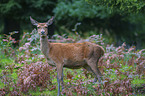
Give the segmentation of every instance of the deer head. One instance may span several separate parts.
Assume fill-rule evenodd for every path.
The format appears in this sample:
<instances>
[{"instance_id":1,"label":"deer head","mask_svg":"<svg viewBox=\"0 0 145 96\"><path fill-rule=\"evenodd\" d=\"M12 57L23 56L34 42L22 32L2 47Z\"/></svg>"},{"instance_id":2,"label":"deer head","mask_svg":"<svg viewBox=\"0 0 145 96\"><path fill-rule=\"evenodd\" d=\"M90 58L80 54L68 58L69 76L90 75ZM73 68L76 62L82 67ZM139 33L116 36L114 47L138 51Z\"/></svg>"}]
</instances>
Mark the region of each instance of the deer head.
<instances>
[{"instance_id":1,"label":"deer head","mask_svg":"<svg viewBox=\"0 0 145 96\"><path fill-rule=\"evenodd\" d=\"M30 16L31 23L36 26L37 26L37 30L39 34L41 37L41 38L45 38L47 36L48 32L48 28L47 27L53 23L53 21L54 17L53 17L50 19L45 23L40 23L35 20Z\"/></svg>"},{"instance_id":2,"label":"deer head","mask_svg":"<svg viewBox=\"0 0 145 96\"><path fill-rule=\"evenodd\" d=\"M104 52L104 51L103 47L100 46L89 42L77 43L53 43L49 42L47 38L46 37L48 32L47 27L53 23L53 21L54 17L53 17L45 23L39 23L30 17L30 19L33 25L37 26L38 30L39 33L41 37L40 38L40 47L42 52L47 60L56 64L49 63L48 61L48 63L53 65L56 66L57 70L57 76L58 88L58 92L57 96L59 96L61 95L60 90L60 82L62 85L62 90L63 88L63 67L65 67L73 69L77 69L82 67L93 73L94 73L95 78L94 81L95 83L98 77L98 81L101 82L101 75L102 77L100 70L99 72L98 63L100 57L103 56Z\"/></svg>"}]
</instances>

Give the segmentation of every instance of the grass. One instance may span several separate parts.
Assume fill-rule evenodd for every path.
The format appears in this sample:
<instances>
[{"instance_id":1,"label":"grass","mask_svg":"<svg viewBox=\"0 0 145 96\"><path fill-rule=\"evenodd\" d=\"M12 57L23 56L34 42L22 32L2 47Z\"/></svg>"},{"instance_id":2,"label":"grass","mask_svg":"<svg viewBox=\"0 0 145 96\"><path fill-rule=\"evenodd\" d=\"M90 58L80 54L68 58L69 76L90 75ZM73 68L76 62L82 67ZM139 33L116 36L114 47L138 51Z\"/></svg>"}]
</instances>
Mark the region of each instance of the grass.
<instances>
[{"instance_id":1,"label":"grass","mask_svg":"<svg viewBox=\"0 0 145 96\"><path fill-rule=\"evenodd\" d=\"M1 68L5 68L5 66L10 65L11 65L13 61L12 58L7 57L1 53L0 58L0 66Z\"/></svg>"},{"instance_id":2,"label":"grass","mask_svg":"<svg viewBox=\"0 0 145 96\"><path fill-rule=\"evenodd\" d=\"M142 86L140 85L145 84L145 79L143 78L139 79L141 78L134 78L136 79L132 80L132 84L136 86Z\"/></svg>"},{"instance_id":3,"label":"grass","mask_svg":"<svg viewBox=\"0 0 145 96\"><path fill-rule=\"evenodd\" d=\"M97 83L95 84L91 81L93 81L93 77L90 73L83 69L79 69L75 70L69 69L64 68L64 81L65 87L64 92L61 93L65 96L68 96L66 95L81 96L85 95L88 96L92 96L96 94L106 96L104 95L110 94L111 96L114 95L118 94L120 96L124 95L133 94L138 95L134 89L135 88L141 87L144 83L145 81L145 77L143 73L144 69L138 70L138 66L142 66L142 62L144 62L144 53L141 54L141 50L136 51L132 49L125 49L123 45L119 47L109 46L107 48L107 45L102 45L106 50L106 52L99 62L99 66L102 74L103 74L103 78L101 87L101 91L99 88L99 84ZM30 37L31 41L27 41L28 38L23 37L26 43L22 44L21 49L23 49L22 51L17 53L17 61L10 53L9 55L5 54L2 50L5 49L9 49L7 48L1 48L0 51L2 51L0 57L0 91L3 90L6 94L3 95L24 95L22 96L31 95L39 96L42 95L53 96L57 95L57 81L56 77L57 75L56 68L51 68L50 66L46 66L46 61L42 55L39 48L37 50L33 50L33 48L36 49L36 45L39 45L39 40L38 42L34 42L35 38L34 39L30 36L26 36L26 37ZM96 39L99 44L103 44L102 37L97 36L97 38L92 36L90 41L97 42L95 41ZM23 83L26 78L33 75L37 75L37 76L30 79L30 84L26 85ZM43 83L49 84L46 86L42 84L36 84L33 82L40 78L43 78L43 79L36 83L41 83L41 81L43 81ZM45 73L50 75L50 79L48 76L48 79L44 79ZM15 52L12 50L6 50L7 52L11 53ZM52 79L52 85L51 85L47 82ZM22 89L28 89L26 88L30 89L26 92ZM6 47L10 47L11 43ZM44 74L44 76L40 76L40 74ZM26 44L30 43L30 45L25 46L27 45ZM142 90L140 93L143 95ZM136 55L131 55L133 54L138 54ZM0 42L4 42L5 41L0 41ZM129 51L129 50L133 50L134 51ZM39 78L35 78L38 76ZM32 41L33 43L29 42ZM77 36L76 39L78 39ZM140 57L137 56L139 55ZM48 73L45 72L47 71ZM123 88L124 90L121 89Z\"/></svg>"},{"instance_id":4,"label":"grass","mask_svg":"<svg viewBox=\"0 0 145 96\"><path fill-rule=\"evenodd\" d=\"M92 80L91 76L90 74L89 79L85 77L85 75L83 74L81 74L82 72L83 70L82 69L74 70L68 69L64 69L64 81L66 85L68 82L72 82L70 83L72 84L76 82L76 80L81 79L83 81L90 80L90 79ZM38 86L36 91L30 90L29 91L29 92L25 94L23 93L21 93L25 96L25 95L29 95L31 94L33 96L46 95L48 96L57 95L57 89L51 91L46 88L42 91L41 92L39 87ZM137 77L136 78L132 80L132 85L134 86L138 85L136 86L142 86L140 85L144 84L145 81L142 77L141 79ZM11 77L14 83L18 82L17 81L18 76L17 75L17 70L19 69L14 69L12 74L8 76ZM115 72L115 69L112 69L110 74L112 74L109 77L110 79L115 80L118 78ZM92 93L95 94L95 93L92 87L92 85L93 85L95 84L89 84L85 86L88 88L88 89L91 95ZM131 69L131 66L129 67L125 65L126 66L122 66L122 68L120 69L123 73L124 72ZM57 79L55 78L53 78L53 84L57 86ZM126 78L128 77L126 75L122 75L121 73L120 77L121 79ZM1 81L0 84L0 88L3 88L5 86ZM71 77L68 77L67 78L68 73L70 74L68 75L72 75L72 78L73 79L68 79L71 78ZM2 60L4 61L0 61L3 63L5 63L5 60ZM2 73L2 70L4 69L0 69L0 73ZM76 74L77 73L81 73L80 74L74 75L72 74ZM7 61L12 61L12 59L11 59ZM6 61L9 66L10 64ZM107 73L108 71L106 70L105 72ZM10 70L7 71L10 72ZM75 92L74 94L76 94Z\"/></svg>"},{"instance_id":5,"label":"grass","mask_svg":"<svg viewBox=\"0 0 145 96\"><path fill-rule=\"evenodd\" d=\"M52 96L52 94L55 96L57 96L57 90L54 90L50 91L47 89L46 89L42 91L40 91L40 87L39 89L38 87L36 91L31 90L28 92L28 96L30 94L33 96L41 96L39 95L44 96Z\"/></svg>"}]
</instances>

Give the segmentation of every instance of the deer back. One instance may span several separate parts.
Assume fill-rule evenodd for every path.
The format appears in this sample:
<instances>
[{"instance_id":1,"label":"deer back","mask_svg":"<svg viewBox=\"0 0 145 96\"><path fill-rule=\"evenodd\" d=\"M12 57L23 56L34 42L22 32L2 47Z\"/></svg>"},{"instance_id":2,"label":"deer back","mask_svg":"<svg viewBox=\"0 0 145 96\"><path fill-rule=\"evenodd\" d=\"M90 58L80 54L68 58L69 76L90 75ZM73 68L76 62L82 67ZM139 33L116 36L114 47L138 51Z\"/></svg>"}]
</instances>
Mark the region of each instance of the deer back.
<instances>
[{"instance_id":1,"label":"deer back","mask_svg":"<svg viewBox=\"0 0 145 96\"><path fill-rule=\"evenodd\" d=\"M92 58L93 55L95 59L96 58L100 58L104 53L104 49L100 46L89 42L85 42L83 43L51 43L50 48L49 54L49 58L50 58L54 61L58 63L61 63L65 61L63 60L70 60L75 62L76 61L82 61L86 59Z\"/></svg>"}]
</instances>

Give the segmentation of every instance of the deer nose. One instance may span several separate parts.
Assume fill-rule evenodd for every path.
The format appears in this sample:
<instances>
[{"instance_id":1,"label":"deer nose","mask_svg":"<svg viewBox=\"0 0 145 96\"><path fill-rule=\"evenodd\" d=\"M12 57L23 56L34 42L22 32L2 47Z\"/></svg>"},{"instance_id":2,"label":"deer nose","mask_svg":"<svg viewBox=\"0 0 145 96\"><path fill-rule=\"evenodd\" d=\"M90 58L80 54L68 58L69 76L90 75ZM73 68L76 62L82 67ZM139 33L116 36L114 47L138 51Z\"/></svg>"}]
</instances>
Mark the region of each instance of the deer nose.
<instances>
[{"instance_id":1,"label":"deer nose","mask_svg":"<svg viewBox=\"0 0 145 96\"><path fill-rule=\"evenodd\" d=\"M45 31L41 31L41 34L44 35Z\"/></svg>"}]
</instances>

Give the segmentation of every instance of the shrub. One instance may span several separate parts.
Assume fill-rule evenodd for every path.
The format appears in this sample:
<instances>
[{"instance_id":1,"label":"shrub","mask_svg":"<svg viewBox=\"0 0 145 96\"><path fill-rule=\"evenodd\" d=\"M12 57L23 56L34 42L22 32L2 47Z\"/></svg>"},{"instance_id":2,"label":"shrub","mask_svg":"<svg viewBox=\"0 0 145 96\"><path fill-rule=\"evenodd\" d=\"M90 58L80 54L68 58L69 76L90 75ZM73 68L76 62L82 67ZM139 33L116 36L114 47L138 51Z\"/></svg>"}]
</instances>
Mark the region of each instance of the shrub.
<instances>
[{"instance_id":1,"label":"shrub","mask_svg":"<svg viewBox=\"0 0 145 96\"><path fill-rule=\"evenodd\" d=\"M25 92L29 92L27 91L31 89L36 90L36 87L39 86L41 91L43 90L41 89L47 88L51 89L49 88L50 86L48 85L52 84L50 77L51 72L52 74L51 70L52 72L52 67L51 67L47 64L42 63L44 62L35 62L37 63L33 63L25 65L18 71L18 79L17 83L19 87L20 85L20 91Z\"/></svg>"},{"instance_id":2,"label":"shrub","mask_svg":"<svg viewBox=\"0 0 145 96\"><path fill-rule=\"evenodd\" d=\"M73 38L70 36L67 37L66 35L60 36L61 35L56 35L52 38L54 38L58 40L50 39L52 40L48 39L52 42L83 42L87 41L99 44L106 48L106 51L104 55L99 61L98 65L100 70L103 75L101 84L97 83L94 84L93 82L91 74L84 69L77 70L73 70L65 72L63 73L66 75L64 79L67 78L67 83L64 83L65 86L63 92L62 90L62 94L71 96L74 95L85 96L90 95L88 96L101 95L127 95L132 95L137 93L135 92L139 92L143 93L144 91L144 87L145 67L145 52L144 54L145 49L139 50L141 51L136 51L135 47L132 47L128 49L124 48L126 47L125 43L118 47L114 47L113 45L109 45L105 44L102 35L94 35L82 40L79 39L80 37L78 33L77 37ZM0 88L0 95L5 95L9 94L14 95L21 95L25 93L26 94L31 95L30 90L39 91L37 90L42 91L46 88L50 91L56 89L56 87L52 82L56 77L56 68L48 65L42 54L41 56L40 49L39 44L40 44L39 40L39 36L36 31L35 29L32 33L25 33L22 38L21 42L21 46L19 49L20 52L17 59L19 64L14 64L6 66L5 67L1 72L0 78L2 78L1 81L2 88ZM13 77L17 72L18 76ZM17 79L14 78L19 78Z\"/></svg>"}]
</instances>

